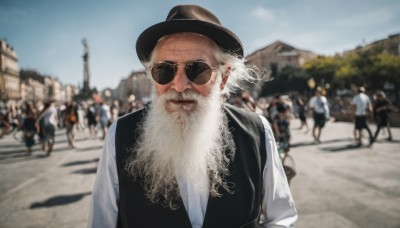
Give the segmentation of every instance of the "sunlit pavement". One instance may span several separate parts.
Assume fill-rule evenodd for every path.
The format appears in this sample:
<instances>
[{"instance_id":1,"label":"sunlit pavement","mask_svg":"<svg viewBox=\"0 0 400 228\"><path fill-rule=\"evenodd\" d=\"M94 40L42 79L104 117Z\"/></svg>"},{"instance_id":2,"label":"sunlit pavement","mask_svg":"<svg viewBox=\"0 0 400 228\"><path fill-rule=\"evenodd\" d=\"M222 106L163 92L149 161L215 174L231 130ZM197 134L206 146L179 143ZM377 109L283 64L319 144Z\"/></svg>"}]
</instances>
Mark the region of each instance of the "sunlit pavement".
<instances>
[{"instance_id":1,"label":"sunlit pavement","mask_svg":"<svg viewBox=\"0 0 400 228\"><path fill-rule=\"evenodd\" d=\"M335 227L400 227L400 149L400 128L392 129L394 142L382 140L388 135L382 137L371 147L354 148L353 133L353 125L349 123L328 123L323 132L321 144L314 144L310 132L296 130L299 122L295 119L292 123L292 148L290 154L294 157L297 174L291 181L291 188L299 213L299 219L295 227L303 228L322 227L326 228ZM0 227L69 227L73 228L86 227L88 210L97 164L101 151L102 141L98 139L90 139L85 131L77 132L77 141L75 150L68 147L64 130L58 130L54 151L48 158L37 144L31 156L27 156L25 147L9 135L0 140ZM370 126L374 132L376 126ZM365 138L365 144L369 141Z\"/></svg>"},{"instance_id":2,"label":"sunlit pavement","mask_svg":"<svg viewBox=\"0 0 400 228\"><path fill-rule=\"evenodd\" d=\"M69 148L64 130L58 130L53 151L48 158L39 145L35 145L31 156L27 156L26 148L9 135L0 140L0 170L1 176L0 195L0 227L86 227L88 210L97 164L101 151L102 142L98 139L89 139L87 131L77 132L76 149Z\"/></svg>"},{"instance_id":3,"label":"sunlit pavement","mask_svg":"<svg viewBox=\"0 0 400 228\"><path fill-rule=\"evenodd\" d=\"M353 138L353 123L328 123L323 132L321 144L314 144L310 132L304 135L304 130L300 131L293 128L298 126L299 122L295 120L292 124L293 142L293 147L290 153L294 158L298 175L292 179L291 186L292 191L299 213L299 219L296 227L302 228L323 227L345 227L353 228L400 227L400 128L392 128L393 141L389 142L385 140L388 136L380 134L376 143L371 147L356 147ZM367 132L364 131L364 145L368 144ZM375 131L375 125L370 125L371 130ZM308 124L312 126L312 120Z\"/></svg>"}]
</instances>

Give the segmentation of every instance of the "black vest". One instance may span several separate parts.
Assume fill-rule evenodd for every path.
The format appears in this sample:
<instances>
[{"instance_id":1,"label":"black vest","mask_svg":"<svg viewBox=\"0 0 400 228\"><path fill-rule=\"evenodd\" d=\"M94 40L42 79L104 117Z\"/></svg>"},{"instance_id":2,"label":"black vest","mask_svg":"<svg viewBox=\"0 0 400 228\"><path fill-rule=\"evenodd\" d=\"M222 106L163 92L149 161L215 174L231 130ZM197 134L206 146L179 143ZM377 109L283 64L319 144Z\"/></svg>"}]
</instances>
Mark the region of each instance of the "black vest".
<instances>
[{"instance_id":1,"label":"black vest","mask_svg":"<svg viewBox=\"0 0 400 228\"><path fill-rule=\"evenodd\" d=\"M232 135L235 148L235 152L225 151L230 160L228 167L230 174L227 178L227 183L234 183L233 194L219 188L222 197L209 197L203 224L203 228L257 227L261 210L263 182L263 172L266 159L265 136L264 128L261 120L256 114L248 112L230 105L226 104L224 109L228 120L228 126ZM147 110L144 109L125 116L118 120L115 139L117 168L119 181L119 204L118 227L130 228L135 227L151 228L156 227L192 227L186 210L182 202L180 207L176 210L152 203L146 198L142 187L140 183L124 172L125 163L140 134L137 130Z\"/></svg>"}]
</instances>

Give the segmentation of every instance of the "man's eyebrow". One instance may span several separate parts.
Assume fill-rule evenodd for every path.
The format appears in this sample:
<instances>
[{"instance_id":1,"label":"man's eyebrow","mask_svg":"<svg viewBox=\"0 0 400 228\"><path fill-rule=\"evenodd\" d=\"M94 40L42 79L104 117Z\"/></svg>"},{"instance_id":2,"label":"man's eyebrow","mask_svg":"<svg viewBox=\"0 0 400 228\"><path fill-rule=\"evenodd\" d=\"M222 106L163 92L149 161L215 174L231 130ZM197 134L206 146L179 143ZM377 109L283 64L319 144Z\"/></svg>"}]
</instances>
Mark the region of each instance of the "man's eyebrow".
<instances>
[{"instance_id":1,"label":"man's eyebrow","mask_svg":"<svg viewBox=\"0 0 400 228\"><path fill-rule=\"evenodd\" d=\"M164 61L160 61L160 63L168 63L173 65L178 63L170 60L162 60Z\"/></svg>"},{"instance_id":2,"label":"man's eyebrow","mask_svg":"<svg viewBox=\"0 0 400 228\"><path fill-rule=\"evenodd\" d=\"M190 60L186 62L207 62L203 59L193 59L195 60Z\"/></svg>"},{"instance_id":3,"label":"man's eyebrow","mask_svg":"<svg viewBox=\"0 0 400 228\"><path fill-rule=\"evenodd\" d=\"M207 62L203 59L191 59L193 60L189 60L184 62L185 64L193 62ZM160 61L160 63L168 63L174 65L174 64L178 64L179 63L174 61L168 60L162 60L164 61Z\"/></svg>"}]
</instances>

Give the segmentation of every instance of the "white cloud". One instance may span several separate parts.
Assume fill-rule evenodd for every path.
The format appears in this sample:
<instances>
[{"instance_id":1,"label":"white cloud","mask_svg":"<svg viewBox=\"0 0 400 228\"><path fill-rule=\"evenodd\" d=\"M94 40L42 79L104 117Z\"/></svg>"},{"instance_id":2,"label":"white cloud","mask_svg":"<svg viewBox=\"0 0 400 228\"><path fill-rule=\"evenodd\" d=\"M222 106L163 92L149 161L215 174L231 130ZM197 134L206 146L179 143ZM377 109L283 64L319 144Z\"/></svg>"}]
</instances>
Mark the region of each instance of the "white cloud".
<instances>
[{"instance_id":1,"label":"white cloud","mask_svg":"<svg viewBox=\"0 0 400 228\"><path fill-rule=\"evenodd\" d=\"M258 7L256 7L251 13L251 15L257 18L267 21L273 21L275 19L275 15L272 11L260 6Z\"/></svg>"}]
</instances>

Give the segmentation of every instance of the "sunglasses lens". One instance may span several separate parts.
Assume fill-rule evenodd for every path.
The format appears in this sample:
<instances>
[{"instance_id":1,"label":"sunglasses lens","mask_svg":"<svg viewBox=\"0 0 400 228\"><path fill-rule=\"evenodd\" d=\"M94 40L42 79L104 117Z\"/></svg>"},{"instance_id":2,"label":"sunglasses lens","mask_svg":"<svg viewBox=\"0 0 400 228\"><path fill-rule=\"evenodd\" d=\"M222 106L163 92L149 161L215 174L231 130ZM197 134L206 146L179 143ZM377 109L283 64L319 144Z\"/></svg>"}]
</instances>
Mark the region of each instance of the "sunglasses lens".
<instances>
[{"instance_id":1,"label":"sunglasses lens","mask_svg":"<svg viewBox=\"0 0 400 228\"><path fill-rule=\"evenodd\" d=\"M192 62L187 64L185 70L186 74L189 79L190 80L196 84L200 85L204 84L209 81L210 78L212 74L212 70L210 66L207 64L203 62Z\"/></svg>"},{"instance_id":2,"label":"sunglasses lens","mask_svg":"<svg viewBox=\"0 0 400 228\"><path fill-rule=\"evenodd\" d=\"M158 83L163 85L167 84L173 80L175 74L175 70L173 65L166 63L158 63L160 64L155 64L151 70L151 73L154 80Z\"/></svg>"},{"instance_id":3,"label":"sunglasses lens","mask_svg":"<svg viewBox=\"0 0 400 228\"><path fill-rule=\"evenodd\" d=\"M185 65L185 73L189 80L196 84L200 85L204 84L209 81L212 74L212 70L210 66L204 62L194 61L195 62L190 62ZM171 82L175 76L176 70L176 66L168 63L159 63L155 64L151 70L152 77L158 84L165 85Z\"/></svg>"}]
</instances>

